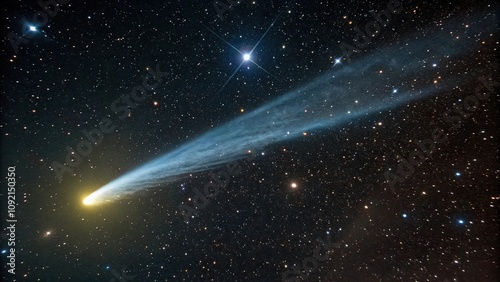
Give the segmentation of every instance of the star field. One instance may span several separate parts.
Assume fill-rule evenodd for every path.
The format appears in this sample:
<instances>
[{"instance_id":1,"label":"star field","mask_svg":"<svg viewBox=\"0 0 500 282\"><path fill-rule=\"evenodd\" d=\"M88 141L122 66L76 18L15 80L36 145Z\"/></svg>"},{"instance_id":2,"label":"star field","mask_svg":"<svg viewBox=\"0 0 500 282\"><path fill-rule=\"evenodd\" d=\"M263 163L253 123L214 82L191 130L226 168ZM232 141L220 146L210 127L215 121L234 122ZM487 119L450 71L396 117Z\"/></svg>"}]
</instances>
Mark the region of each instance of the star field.
<instances>
[{"instance_id":1,"label":"star field","mask_svg":"<svg viewBox=\"0 0 500 282\"><path fill-rule=\"evenodd\" d=\"M498 155L498 11L496 2L406 1L396 4L392 1L238 1L157 1L77 2L61 0L44 25L32 17L43 8L35 1L12 1L3 5L1 136L2 173L7 180L8 167L15 167L15 274L9 273L9 260L8 185L3 181L0 189L2 214L1 252L3 281L498 281L498 210L500 173ZM102 205L83 204L84 199L102 186L169 152L181 152L193 140L206 140L177 166L182 173L163 183L158 174L146 175L144 182L155 184ZM252 137L274 137L238 152L240 157L214 166L215 157L198 161L210 168L182 172L182 163L187 164L205 148L215 148L221 159L232 154L226 138L246 131L223 126L260 110L265 109L252 120L264 127ZM344 122L313 127L314 118L331 119L345 116ZM318 93L308 85L321 77L326 90ZM296 92L288 108L274 102ZM375 18L383 10L391 17L385 24ZM223 132L215 139L202 139L207 132ZM293 127L302 121L312 126ZM433 37L437 43L423 46ZM283 131L282 138L271 134ZM279 120L279 112L289 119Z\"/></svg>"}]
</instances>

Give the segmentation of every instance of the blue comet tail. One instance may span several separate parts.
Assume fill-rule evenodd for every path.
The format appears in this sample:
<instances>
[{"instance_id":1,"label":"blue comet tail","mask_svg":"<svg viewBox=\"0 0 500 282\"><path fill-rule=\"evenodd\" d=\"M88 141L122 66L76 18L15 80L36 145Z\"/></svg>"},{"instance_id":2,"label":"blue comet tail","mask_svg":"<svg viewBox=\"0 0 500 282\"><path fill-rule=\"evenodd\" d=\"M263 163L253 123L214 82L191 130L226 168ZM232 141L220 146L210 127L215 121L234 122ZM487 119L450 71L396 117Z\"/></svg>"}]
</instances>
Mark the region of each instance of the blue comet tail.
<instances>
[{"instance_id":1,"label":"blue comet tail","mask_svg":"<svg viewBox=\"0 0 500 282\"><path fill-rule=\"evenodd\" d=\"M174 150L131 171L100 188L85 199L85 204L97 204L121 199L135 192L179 179L186 174L210 170L245 157L249 150L254 150L270 144L301 136L303 132L330 127L377 112L397 107L418 99L422 99L445 91L455 86L465 84L477 78L473 70L463 72L447 70L448 76L434 84L439 68L444 68L450 62L464 59L463 55L477 50L480 46L479 36L491 36L486 31L495 26L495 18L492 14L487 21L484 16L460 34L450 33L451 29L441 27L435 33L427 33L426 37L399 42L383 49L379 49L350 63L335 66L333 70L329 71L303 86L288 93L242 116L223 124ZM362 55L354 52L353 57ZM451 22L447 26L451 27L455 23ZM439 67L431 67L435 63Z\"/></svg>"}]
</instances>

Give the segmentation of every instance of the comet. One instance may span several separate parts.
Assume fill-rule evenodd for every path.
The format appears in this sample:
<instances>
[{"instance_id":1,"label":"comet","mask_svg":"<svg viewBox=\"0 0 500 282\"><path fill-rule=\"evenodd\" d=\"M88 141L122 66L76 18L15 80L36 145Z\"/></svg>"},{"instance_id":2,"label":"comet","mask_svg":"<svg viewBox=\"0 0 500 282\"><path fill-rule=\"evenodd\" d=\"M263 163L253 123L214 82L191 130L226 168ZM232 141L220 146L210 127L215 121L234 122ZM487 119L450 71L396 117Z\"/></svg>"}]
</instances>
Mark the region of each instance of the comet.
<instances>
[{"instance_id":1,"label":"comet","mask_svg":"<svg viewBox=\"0 0 500 282\"><path fill-rule=\"evenodd\" d=\"M131 197L136 192L170 183L191 174L212 170L245 157L249 151L254 152L269 145L300 137L305 132L328 130L343 125L348 126L349 122L362 119L407 105L415 101L442 94L446 91L476 79L479 70L469 68L465 72L457 62L475 53L481 48L479 38L493 39L488 31L495 27L495 17L491 13L489 17L478 17L476 21L471 17L466 21L474 23L467 29L456 27L463 25L463 17L454 18L446 25L435 30L429 30L425 35L413 36L376 50L365 56L353 59L349 64L344 64L318 76L314 79L249 112L200 135L175 149L128 172L100 188L91 194L82 202L86 205L96 205ZM440 72L443 78L437 81Z\"/></svg>"}]
</instances>

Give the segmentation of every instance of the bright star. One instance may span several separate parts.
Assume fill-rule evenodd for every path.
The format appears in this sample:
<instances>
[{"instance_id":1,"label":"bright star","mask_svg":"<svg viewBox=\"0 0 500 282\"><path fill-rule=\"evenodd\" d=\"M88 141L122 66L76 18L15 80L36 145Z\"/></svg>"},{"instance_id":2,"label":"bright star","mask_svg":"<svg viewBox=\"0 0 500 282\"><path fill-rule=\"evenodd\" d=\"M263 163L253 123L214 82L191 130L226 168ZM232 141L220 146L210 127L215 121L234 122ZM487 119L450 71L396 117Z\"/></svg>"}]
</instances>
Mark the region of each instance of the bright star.
<instances>
[{"instance_id":1,"label":"bright star","mask_svg":"<svg viewBox=\"0 0 500 282\"><path fill-rule=\"evenodd\" d=\"M393 89L392 93L395 94L398 92L398 89Z\"/></svg>"},{"instance_id":2,"label":"bright star","mask_svg":"<svg viewBox=\"0 0 500 282\"><path fill-rule=\"evenodd\" d=\"M29 28L30 31L37 31L37 30L36 26L34 26L30 25Z\"/></svg>"},{"instance_id":3,"label":"bright star","mask_svg":"<svg viewBox=\"0 0 500 282\"><path fill-rule=\"evenodd\" d=\"M52 232L50 229L49 231L47 231L43 234L43 238L47 238L51 236Z\"/></svg>"},{"instance_id":4,"label":"bright star","mask_svg":"<svg viewBox=\"0 0 500 282\"><path fill-rule=\"evenodd\" d=\"M228 42L212 30L205 26L205 28L233 49L242 55L243 55L243 61L233 72L226 81L219 89L212 99L213 100L225 87L235 75L238 71L243 65L246 61L249 61L265 72L269 75L276 77L270 73L261 66L251 59L251 56L255 50L273 26L279 17L279 14L273 21L264 33L256 43L249 53L243 53L234 46Z\"/></svg>"},{"instance_id":5,"label":"bright star","mask_svg":"<svg viewBox=\"0 0 500 282\"><path fill-rule=\"evenodd\" d=\"M337 64L341 64L341 59L343 58L336 58L334 61L334 66L339 65Z\"/></svg>"},{"instance_id":6,"label":"bright star","mask_svg":"<svg viewBox=\"0 0 500 282\"><path fill-rule=\"evenodd\" d=\"M458 220L458 221L459 224L463 224L465 222L462 220Z\"/></svg>"},{"instance_id":7,"label":"bright star","mask_svg":"<svg viewBox=\"0 0 500 282\"><path fill-rule=\"evenodd\" d=\"M334 67L339 64L342 64L342 60L343 56L342 56L338 58L335 58L334 61L334 65L333 65Z\"/></svg>"},{"instance_id":8,"label":"bright star","mask_svg":"<svg viewBox=\"0 0 500 282\"><path fill-rule=\"evenodd\" d=\"M457 176L461 176L461 173L460 172L456 172L455 175Z\"/></svg>"},{"instance_id":9,"label":"bright star","mask_svg":"<svg viewBox=\"0 0 500 282\"><path fill-rule=\"evenodd\" d=\"M405 218L407 217L407 214L403 214L402 217Z\"/></svg>"}]
</instances>

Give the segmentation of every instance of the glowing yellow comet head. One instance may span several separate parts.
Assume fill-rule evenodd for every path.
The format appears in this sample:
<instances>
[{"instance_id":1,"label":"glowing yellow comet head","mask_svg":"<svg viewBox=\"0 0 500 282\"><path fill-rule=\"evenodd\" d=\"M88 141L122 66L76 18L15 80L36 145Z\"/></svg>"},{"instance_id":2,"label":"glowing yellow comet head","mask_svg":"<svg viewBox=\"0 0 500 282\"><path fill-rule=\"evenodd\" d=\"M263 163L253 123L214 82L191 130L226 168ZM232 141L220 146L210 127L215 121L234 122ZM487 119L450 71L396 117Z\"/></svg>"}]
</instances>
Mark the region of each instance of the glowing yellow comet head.
<instances>
[{"instance_id":1,"label":"glowing yellow comet head","mask_svg":"<svg viewBox=\"0 0 500 282\"><path fill-rule=\"evenodd\" d=\"M86 205L90 205L94 204L94 196L92 196L92 194L90 195L83 200L83 203Z\"/></svg>"}]
</instances>

